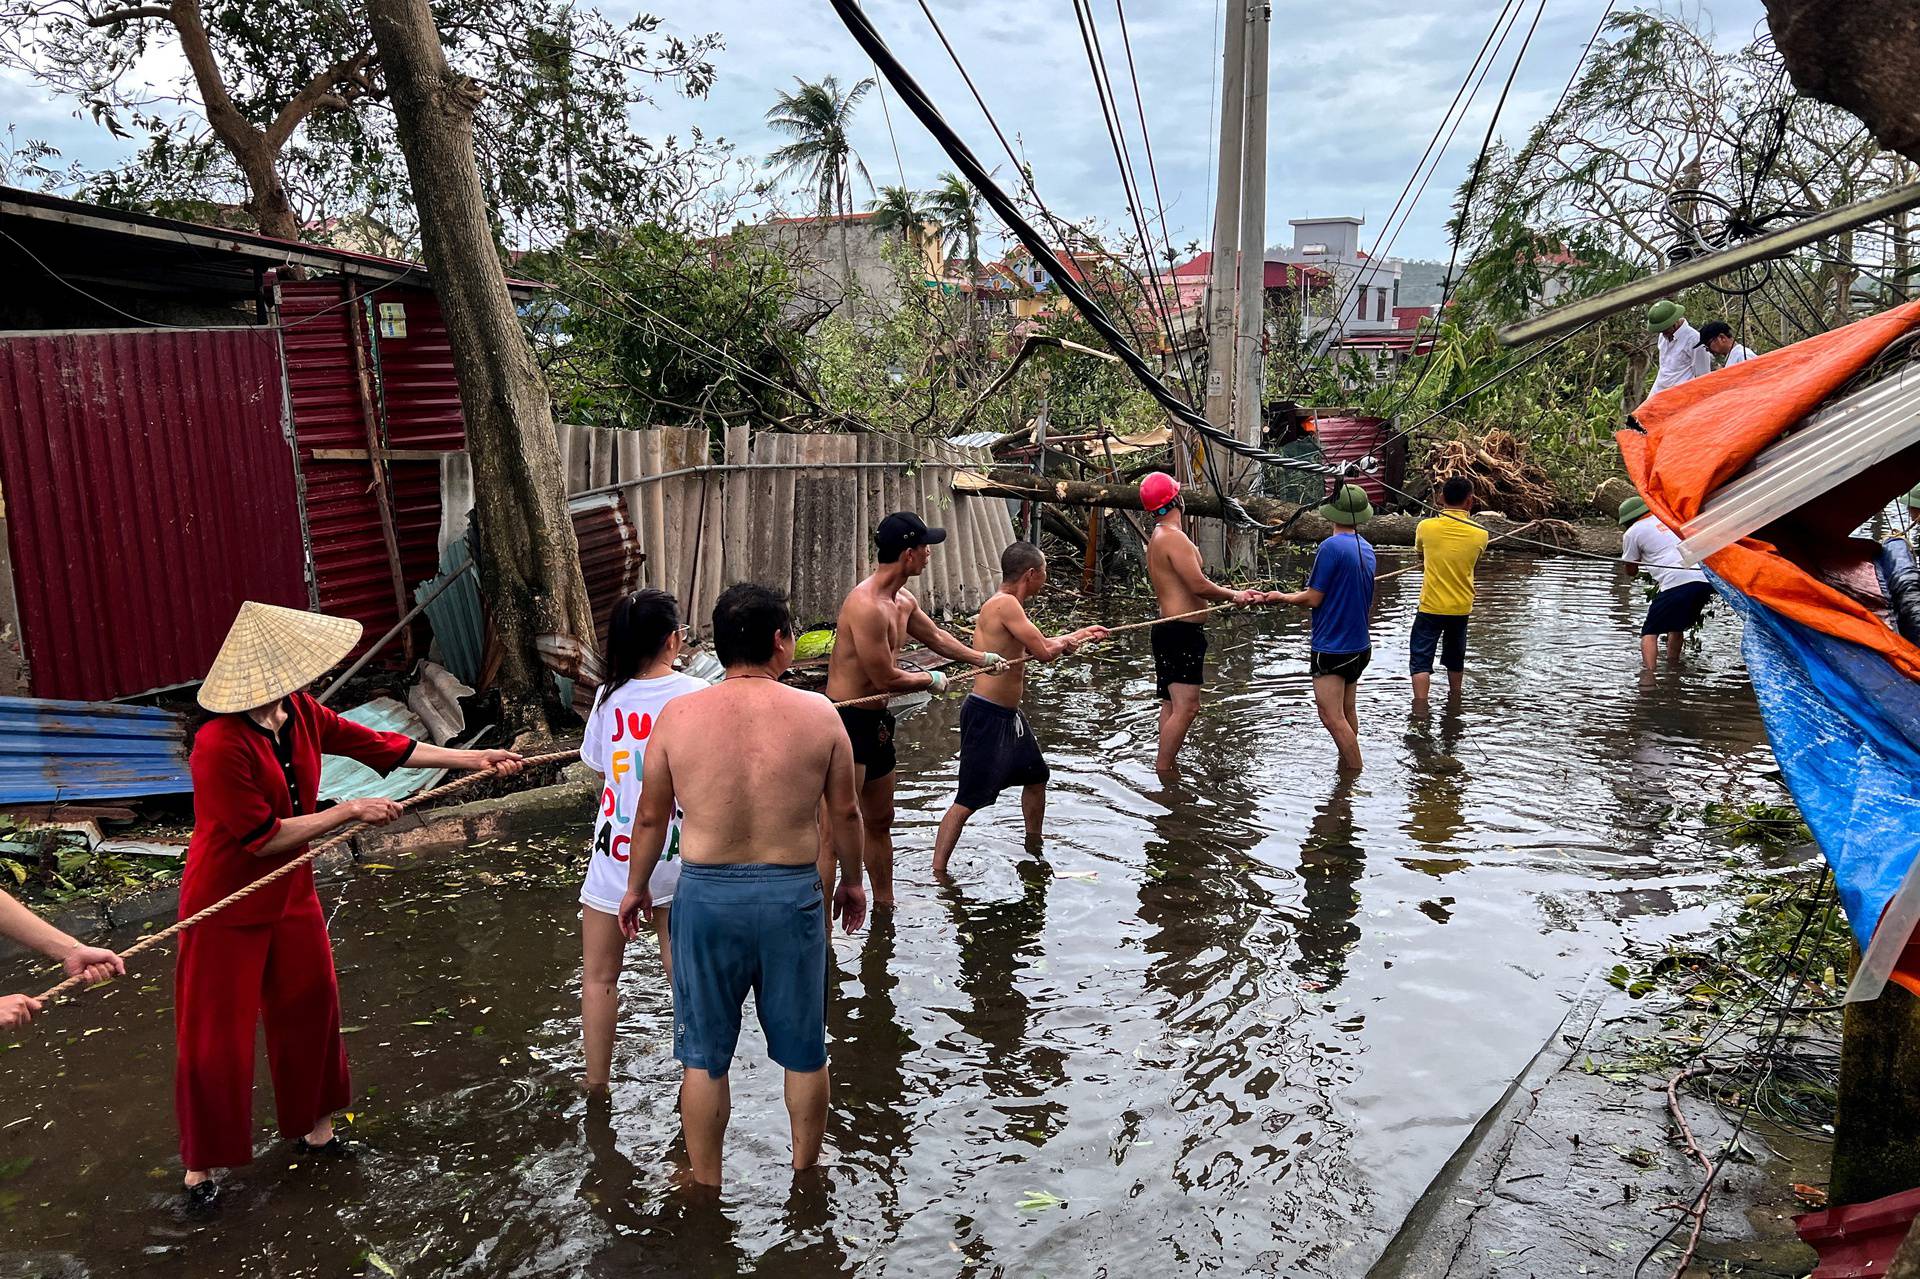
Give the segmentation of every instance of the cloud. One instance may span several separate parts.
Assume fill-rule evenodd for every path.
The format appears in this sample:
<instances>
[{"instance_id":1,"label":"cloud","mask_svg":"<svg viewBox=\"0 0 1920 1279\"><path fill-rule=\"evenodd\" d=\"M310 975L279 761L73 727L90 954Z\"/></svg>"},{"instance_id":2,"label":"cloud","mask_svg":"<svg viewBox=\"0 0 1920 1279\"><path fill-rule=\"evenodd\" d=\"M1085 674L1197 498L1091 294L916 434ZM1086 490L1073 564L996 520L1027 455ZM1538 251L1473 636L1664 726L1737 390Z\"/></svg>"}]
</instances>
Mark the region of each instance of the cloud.
<instances>
[{"instance_id":1,"label":"cloud","mask_svg":"<svg viewBox=\"0 0 1920 1279\"><path fill-rule=\"evenodd\" d=\"M1369 238L1380 229L1488 33L1494 7L1483 0L1356 0L1308 5L1292 0L1274 6L1270 63L1268 240L1284 242L1289 217L1354 213L1367 217ZM1010 142L1031 162L1043 198L1065 218L1096 217L1112 228L1129 222L1120 180L1071 6L1016 0L928 0ZM723 135L749 154L763 155L779 142L763 123L776 92L832 73L847 85L873 71L824 0L661 0L645 5L673 35L721 34L714 90L697 101L665 93L640 122L655 133ZM1122 0L1173 243L1210 239L1221 0ZM1018 177L914 0L867 0L866 10L891 46L981 158L1011 185ZM1404 257L1446 257L1450 203L1477 153L1502 82L1535 8L1524 0L1524 13L1393 248ZM1501 136L1515 140L1552 106L1592 31L1596 6L1548 6L1499 122ZM952 164L891 93L869 95L855 123L854 142L876 182L928 187ZM89 162L125 153L87 122L73 119L30 86L0 78L0 114ZM1153 197L1114 0L1091 0L1129 143L1149 204ZM1715 0L1707 13L1726 41L1744 40L1762 18L1760 0ZM643 6L618 0L602 5L612 16L629 17Z\"/></svg>"}]
</instances>

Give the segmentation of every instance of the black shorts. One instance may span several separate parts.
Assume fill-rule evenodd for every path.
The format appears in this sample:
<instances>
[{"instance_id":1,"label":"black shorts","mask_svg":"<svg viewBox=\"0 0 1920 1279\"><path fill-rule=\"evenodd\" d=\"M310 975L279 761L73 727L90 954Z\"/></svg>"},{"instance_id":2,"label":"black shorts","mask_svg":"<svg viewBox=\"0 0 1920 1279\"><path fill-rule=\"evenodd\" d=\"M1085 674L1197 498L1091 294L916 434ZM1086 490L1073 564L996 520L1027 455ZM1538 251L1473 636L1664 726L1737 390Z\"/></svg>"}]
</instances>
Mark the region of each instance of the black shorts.
<instances>
[{"instance_id":1,"label":"black shorts","mask_svg":"<svg viewBox=\"0 0 1920 1279\"><path fill-rule=\"evenodd\" d=\"M1170 699L1170 686L1176 684L1200 685L1204 683L1204 660L1208 645L1205 628L1201 624L1188 621L1168 621L1151 627L1151 646L1155 667L1157 697L1162 700Z\"/></svg>"},{"instance_id":2,"label":"black shorts","mask_svg":"<svg viewBox=\"0 0 1920 1279\"><path fill-rule=\"evenodd\" d=\"M1310 672L1313 677L1338 676L1349 684L1357 683L1370 662L1371 650L1367 649L1352 653L1336 653L1312 652L1310 656Z\"/></svg>"},{"instance_id":3,"label":"black shorts","mask_svg":"<svg viewBox=\"0 0 1920 1279\"><path fill-rule=\"evenodd\" d=\"M838 712L851 742L853 762L866 770L866 781L893 774L897 763L894 741L894 716L883 706L841 707Z\"/></svg>"},{"instance_id":4,"label":"black shorts","mask_svg":"<svg viewBox=\"0 0 1920 1279\"><path fill-rule=\"evenodd\" d=\"M1704 581L1686 583L1657 593L1651 603L1642 631L1642 635L1660 635L1683 632L1700 619L1713 591L1711 585Z\"/></svg>"},{"instance_id":5,"label":"black shorts","mask_svg":"<svg viewBox=\"0 0 1920 1279\"><path fill-rule=\"evenodd\" d=\"M1469 614L1438 614L1421 611L1417 612L1413 623L1410 644L1411 657L1410 670L1411 674L1431 674L1438 648L1440 663L1447 671L1464 671Z\"/></svg>"},{"instance_id":6,"label":"black shorts","mask_svg":"<svg viewBox=\"0 0 1920 1279\"><path fill-rule=\"evenodd\" d=\"M955 804L973 811L991 805L1005 788L1046 783L1051 773L1023 713L972 693L963 702L960 721L961 739L958 787Z\"/></svg>"}]
</instances>

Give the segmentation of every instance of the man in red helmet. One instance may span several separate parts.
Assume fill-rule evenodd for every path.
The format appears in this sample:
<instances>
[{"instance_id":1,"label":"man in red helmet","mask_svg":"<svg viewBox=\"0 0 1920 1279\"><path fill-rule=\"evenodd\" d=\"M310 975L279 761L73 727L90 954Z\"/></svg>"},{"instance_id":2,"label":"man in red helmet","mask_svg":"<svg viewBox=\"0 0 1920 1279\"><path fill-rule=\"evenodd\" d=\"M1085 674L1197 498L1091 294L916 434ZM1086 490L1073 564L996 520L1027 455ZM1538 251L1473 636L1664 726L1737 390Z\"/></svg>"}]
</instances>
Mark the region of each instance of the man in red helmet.
<instances>
[{"instance_id":1,"label":"man in red helmet","mask_svg":"<svg viewBox=\"0 0 1920 1279\"><path fill-rule=\"evenodd\" d=\"M1211 603L1257 604L1266 597L1259 591L1229 589L1211 582L1205 575L1199 550L1184 529L1180 486L1173 476L1158 472L1148 475L1139 487L1142 506L1156 521L1148 543L1147 566L1161 618L1176 618L1202 610ZM1207 640L1203 623L1193 619L1163 621L1151 628L1157 695L1161 701L1156 769L1163 777L1176 772L1176 757L1199 710Z\"/></svg>"}]
</instances>

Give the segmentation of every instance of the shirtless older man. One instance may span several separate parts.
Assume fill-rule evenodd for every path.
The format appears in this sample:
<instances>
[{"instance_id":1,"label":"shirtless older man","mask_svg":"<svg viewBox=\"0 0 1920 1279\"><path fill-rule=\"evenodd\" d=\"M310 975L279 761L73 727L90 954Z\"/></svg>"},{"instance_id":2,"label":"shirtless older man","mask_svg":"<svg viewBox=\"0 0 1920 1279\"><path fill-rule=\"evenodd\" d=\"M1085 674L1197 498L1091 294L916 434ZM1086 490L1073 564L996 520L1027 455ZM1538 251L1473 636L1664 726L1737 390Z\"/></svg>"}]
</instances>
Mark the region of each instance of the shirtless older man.
<instances>
[{"instance_id":1,"label":"shirtless older man","mask_svg":"<svg viewBox=\"0 0 1920 1279\"><path fill-rule=\"evenodd\" d=\"M750 990L774 1061L784 1067L795 1170L814 1166L822 1144L830 1089L825 1033L827 938L824 891L816 866L817 815L823 803L843 874L830 908L848 932L859 927L866 913L851 747L827 701L778 682L794 651L791 618L784 596L768 587L743 584L727 589L713 613L714 649L726 672L719 685L674 699L661 710L648 743L620 925L631 941L650 912L649 886L677 805L681 808L682 874L676 891L671 939L675 1056L682 1064L681 1113L694 1180L720 1185L724 1136L731 1108L728 1074Z\"/></svg>"},{"instance_id":2,"label":"shirtless older man","mask_svg":"<svg viewBox=\"0 0 1920 1279\"><path fill-rule=\"evenodd\" d=\"M995 802L1005 788L1020 785L1025 832L1030 847L1041 839L1049 769L1020 706L1024 690L1024 665L1012 665L1004 672L980 676L962 707L959 782L955 799L939 825L933 861L934 875L944 875L962 829L972 813ZM1047 582L1045 555L1031 542L1020 541L1008 546L1001 556L1003 583L979 611L973 636L976 646L1005 658L1049 662L1107 636L1107 628L1095 625L1049 639L1028 618L1024 606Z\"/></svg>"},{"instance_id":3,"label":"shirtless older man","mask_svg":"<svg viewBox=\"0 0 1920 1279\"><path fill-rule=\"evenodd\" d=\"M939 695L947 684L940 671L922 672L901 669L898 659L906 638L913 638L938 655L984 668L998 666L1003 658L971 648L933 622L906 587L910 579L926 571L934 546L945 540L946 530L928 526L916 513L900 512L888 515L876 529L877 561L876 570L852 589L840 608L825 692L832 703L872 697L862 705L840 708L839 714L851 741L864 837L864 858L876 910L894 906L892 824L894 813L895 769L894 718L885 705L888 697L927 689ZM824 839L819 851L822 882L833 884L833 868Z\"/></svg>"},{"instance_id":4,"label":"shirtless older man","mask_svg":"<svg viewBox=\"0 0 1920 1279\"><path fill-rule=\"evenodd\" d=\"M1170 618L1199 611L1210 603L1254 604L1266 601L1264 592L1227 588L1211 582L1205 574L1199 550L1184 529L1180 485L1172 476L1157 472L1146 476L1140 487L1141 504L1156 520L1148 545L1147 566L1161 617ZM1163 776L1175 772L1178 753L1199 710L1207 640L1204 625L1198 620L1165 621L1151 628L1157 695L1161 701L1156 769Z\"/></svg>"}]
</instances>

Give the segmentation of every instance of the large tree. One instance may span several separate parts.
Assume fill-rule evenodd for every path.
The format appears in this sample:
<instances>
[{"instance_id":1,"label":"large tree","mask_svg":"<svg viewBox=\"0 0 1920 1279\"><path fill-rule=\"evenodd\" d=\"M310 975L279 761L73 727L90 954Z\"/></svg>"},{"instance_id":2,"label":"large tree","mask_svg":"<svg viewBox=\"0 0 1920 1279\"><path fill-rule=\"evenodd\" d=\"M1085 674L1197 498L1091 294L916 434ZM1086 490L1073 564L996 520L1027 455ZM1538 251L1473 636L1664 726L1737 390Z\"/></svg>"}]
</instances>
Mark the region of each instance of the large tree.
<instances>
[{"instance_id":1,"label":"large tree","mask_svg":"<svg viewBox=\"0 0 1920 1279\"><path fill-rule=\"evenodd\" d=\"M970 271L977 274L981 266L979 247L982 230L981 215L982 197L966 180L956 173L949 171L941 174L938 185L928 194L926 207L930 216L941 225L949 239L951 252L963 255Z\"/></svg>"},{"instance_id":2,"label":"large tree","mask_svg":"<svg viewBox=\"0 0 1920 1279\"><path fill-rule=\"evenodd\" d=\"M557 634L591 646L596 634L566 500L561 460L546 386L521 327L497 258L487 199L475 155L475 125L485 88L449 65L428 0L368 0L371 31L390 83L397 133L419 209L425 255L442 307L459 384L474 478L481 572L502 661L496 679L509 725L522 733L543 727L542 696L551 685L539 656L538 638Z\"/></svg>"},{"instance_id":3,"label":"large tree","mask_svg":"<svg viewBox=\"0 0 1920 1279\"><path fill-rule=\"evenodd\" d=\"M384 62L361 5L348 0L123 3L118 0L0 0L0 64L31 77L118 136L146 138L140 158L100 183L103 192L134 202L240 199L260 230L293 239L314 215L360 211L370 200L404 210L407 174L393 142ZM716 36L687 41L659 35L659 19L643 14L623 24L563 0L445 0L437 7L451 66L488 90L473 112L477 157L495 216L537 231L623 217L685 184L704 144L649 140L635 130L632 111L664 83L698 94L710 84ZM154 61L181 67L174 83L150 84Z\"/></svg>"}]
</instances>

